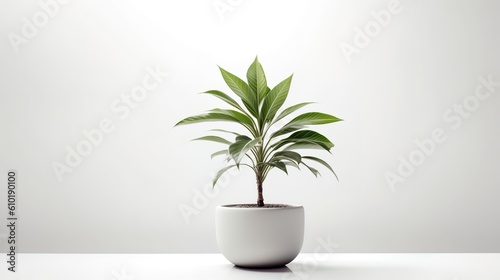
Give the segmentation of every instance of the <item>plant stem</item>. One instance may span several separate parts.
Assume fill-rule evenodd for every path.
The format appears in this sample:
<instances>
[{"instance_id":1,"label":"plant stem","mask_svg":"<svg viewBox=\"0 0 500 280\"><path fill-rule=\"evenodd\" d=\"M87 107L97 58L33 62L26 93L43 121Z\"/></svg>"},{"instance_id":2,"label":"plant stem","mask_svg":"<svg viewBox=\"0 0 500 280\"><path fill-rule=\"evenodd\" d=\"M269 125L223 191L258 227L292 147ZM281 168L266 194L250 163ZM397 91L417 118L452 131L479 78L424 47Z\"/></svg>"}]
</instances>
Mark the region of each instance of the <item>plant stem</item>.
<instances>
[{"instance_id":1,"label":"plant stem","mask_svg":"<svg viewBox=\"0 0 500 280\"><path fill-rule=\"evenodd\" d=\"M258 132L260 137L261 137L261 142L259 146L257 147L256 154L255 154L257 166L255 166L256 172L256 180L258 193L257 204L258 207L263 207L264 205L263 192L262 184L263 185L264 178L263 174L265 170L264 159L265 157L263 147L265 143L265 134L262 134L265 124L265 122L260 123L259 121L259 128Z\"/></svg>"},{"instance_id":2,"label":"plant stem","mask_svg":"<svg viewBox=\"0 0 500 280\"><path fill-rule=\"evenodd\" d=\"M263 193L262 182L261 178L258 175L257 178L257 183L258 193L257 206L259 207L263 207L264 205Z\"/></svg>"}]
</instances>

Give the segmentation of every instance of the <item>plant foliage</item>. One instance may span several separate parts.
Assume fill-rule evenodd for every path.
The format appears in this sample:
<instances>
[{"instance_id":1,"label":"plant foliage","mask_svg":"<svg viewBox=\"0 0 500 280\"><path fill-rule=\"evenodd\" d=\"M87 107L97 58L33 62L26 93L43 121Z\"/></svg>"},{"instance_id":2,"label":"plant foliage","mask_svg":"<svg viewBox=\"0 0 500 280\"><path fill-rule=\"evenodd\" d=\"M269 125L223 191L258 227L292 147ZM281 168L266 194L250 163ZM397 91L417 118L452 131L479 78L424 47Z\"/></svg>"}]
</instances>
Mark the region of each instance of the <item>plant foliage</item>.
<instances>
[{"instance_id":1,"label":"plant foliage","mask_svg":"<svg viewBox=\"0 0 500 280\"><path fill-rule=\"evenodd\" d=\"M327 168L337 177L331 166L325 161L317 157L300 154L306 149L321 149L329 152L334 145L328 138L321 134L309 129L309 126L328 124L342 120L332 115L319 112L309 112L298 115L280 127L277 123L312 102L300 103L286 108L280 111L287 99L293 75L283 80L271 89L268 87L266 77L262 66L256 57L248 69L245 81L220 67L220 71L224 80L234 94L238 97L239 101L225 93L217 90L210 90L202 93L211 95L225 102L231 108L227 109L214 108L203 114L188 117L178 122L175 126L207 122L222 121L235 123L241 125L245 132L230 131L219 129L212 129L213 133L225 135L209 135L195 139L215 142L226 145L225 149L213 153L211 158L224 155L228 162L232 162L217 172L212 184L215 186L219 178L228 170L232 168L238 168L243 165L252 169L255 174L258 188L258 197L257 204L263 207L262 186L271 169L276 168L288 174L288 167L299 168L303 165L316 176L320 175L319 171L309 164L319 164Z\"/></svg>"}]
</instances>

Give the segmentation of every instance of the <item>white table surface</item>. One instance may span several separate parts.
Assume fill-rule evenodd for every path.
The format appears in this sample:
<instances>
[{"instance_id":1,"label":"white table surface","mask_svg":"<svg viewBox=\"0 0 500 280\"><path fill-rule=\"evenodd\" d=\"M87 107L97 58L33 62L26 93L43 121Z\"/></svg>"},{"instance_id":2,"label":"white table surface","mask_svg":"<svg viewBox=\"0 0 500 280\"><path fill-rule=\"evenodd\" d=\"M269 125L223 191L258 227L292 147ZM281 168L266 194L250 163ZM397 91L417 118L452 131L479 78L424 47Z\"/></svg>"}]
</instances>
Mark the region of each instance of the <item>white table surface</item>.
<instances>
[{"instance_id":1,"label":"white table surface","mask_svg":"<svg viewBox=\"0 0 500 280\"><path fill-rule=\"evenodd\" d=\"M288 279L292 280L319 279L334 279L403 280L500 280L500 254L301 254L291 263L283 268L253 270L238 268L228 262L219 254L18 254L17 273L8 272L5 262L0 273L0 280L20 279L27 280L129 280L182 279L230 279L235 280L244 279Z\"/></svg>"}]
</instances>

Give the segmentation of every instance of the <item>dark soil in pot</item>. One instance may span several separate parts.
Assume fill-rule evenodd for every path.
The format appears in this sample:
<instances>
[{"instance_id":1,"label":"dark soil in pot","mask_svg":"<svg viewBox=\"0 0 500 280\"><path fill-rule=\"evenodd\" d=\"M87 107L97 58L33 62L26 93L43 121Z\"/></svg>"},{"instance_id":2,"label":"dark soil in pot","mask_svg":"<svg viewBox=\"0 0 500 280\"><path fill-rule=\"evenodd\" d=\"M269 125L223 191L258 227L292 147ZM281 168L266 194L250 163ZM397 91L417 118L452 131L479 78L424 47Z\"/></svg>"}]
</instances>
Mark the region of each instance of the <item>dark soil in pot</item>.
<instances>
[{"instance_id":1,"label":"dark soil in pot","mask_svg":"<svg viewBox=\"0 0 500 280\"><path fill-rule=\"evenodd\" d=\"M264 206L260 207L257 206L257 204L235 204L233 205L226 205L225 207L244 208L288 208L293 207L295 206L284 204L265 204Z\"/></svg>"}]
</instances>

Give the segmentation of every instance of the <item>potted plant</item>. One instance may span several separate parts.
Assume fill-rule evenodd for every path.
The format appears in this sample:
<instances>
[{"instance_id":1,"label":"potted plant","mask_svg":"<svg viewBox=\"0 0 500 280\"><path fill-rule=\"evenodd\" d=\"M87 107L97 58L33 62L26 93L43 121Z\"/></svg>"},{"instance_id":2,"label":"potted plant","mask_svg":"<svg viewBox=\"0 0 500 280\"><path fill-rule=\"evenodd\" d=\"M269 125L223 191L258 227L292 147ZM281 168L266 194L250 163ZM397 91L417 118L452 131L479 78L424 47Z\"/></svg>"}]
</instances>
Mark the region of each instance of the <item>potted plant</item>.
<instances>
[{"instance_id":1,"label":"potted plant","mask_svg":"<svg viewBox=\"0 0 500 280\"><path fill-rule=\"evenodd\" d=\"M223 121L238 124L242 129L238 131L230 131L217 128L212 130L216 135L209 135L194 139L218 142L227 147L212 154L212 158L223 154L229 164L217 172L213 180L214 187L221 175L232 168L248 167L254 172L256 180L257 200L255 204L238 204L218 206L216 210L216 232L218 245L222 253L228 260L236 265L246 267L273 267L286 265L298 255L302 247L304 231L304 210L302 206L286 204L265 204L263 196L263 184L271 170L278 169L288 174L288 167L300 169L302 165L317 176L321 173L309 164L314 163L322 165L331 171L337 177L331 166L325 161L315 156L303 155L298 152L309 149L320 149L329 152L334 145L328 138L308 128L307 126L334 123L342 120L334 116L318 112L309 112L301 114L279 126L279 122L311 102L300 103L280 110L287 97L292 79L292 75L282 81L273 88L269 89L263 68L256 57L247 72L247 82L219 67L222 77L231 90L238 96L241 102L235 100L227 94L217 90L210 90L202 93L219 98L232 108L228 109L215 108L203 114L189 117L178 122L175 126L206 122Z\"/></svg>"}]
</instances>

